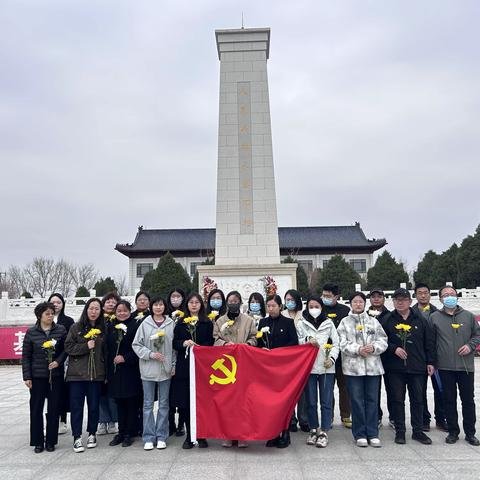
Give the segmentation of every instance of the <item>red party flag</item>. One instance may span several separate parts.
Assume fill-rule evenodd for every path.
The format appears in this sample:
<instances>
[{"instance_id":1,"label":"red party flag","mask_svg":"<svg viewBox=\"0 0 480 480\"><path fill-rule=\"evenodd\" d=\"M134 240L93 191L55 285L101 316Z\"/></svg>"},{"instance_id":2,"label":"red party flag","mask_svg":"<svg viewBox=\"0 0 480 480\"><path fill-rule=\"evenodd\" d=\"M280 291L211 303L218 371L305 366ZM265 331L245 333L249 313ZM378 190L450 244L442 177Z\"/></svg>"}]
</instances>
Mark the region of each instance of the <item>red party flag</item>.
<instances>
[{"instance_id":1,"label":"red party flag","mask_svg":"<svg viewBox=\"0 0 480 480\"><path fill-rule=\"evenodd\" d=\"M239 344L230 346L214 347L194 346L190 353L190 403L192 442L199 438L216 438L240 440L266 440L274 438L283 430L288 429L294 408L304 388L319 350L309 344L279 348L268 350Z\"/></svg>"}]
</instances>

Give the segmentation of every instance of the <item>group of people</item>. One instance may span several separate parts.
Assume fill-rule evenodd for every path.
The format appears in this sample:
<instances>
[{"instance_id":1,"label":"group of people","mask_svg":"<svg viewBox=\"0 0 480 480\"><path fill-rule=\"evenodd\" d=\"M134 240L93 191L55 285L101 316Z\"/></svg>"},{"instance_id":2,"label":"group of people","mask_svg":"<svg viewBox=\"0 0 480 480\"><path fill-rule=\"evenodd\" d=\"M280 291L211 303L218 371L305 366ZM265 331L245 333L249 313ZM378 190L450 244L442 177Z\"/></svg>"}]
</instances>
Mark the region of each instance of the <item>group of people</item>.
<instances>
[{"instance_id":1,"label":"group of people","mask_svg":"<svg viewBox=\"0 0 480 480\"><path fill-rule=\"evenodd\" d=\"M245 307L240 292L232 291L226 295L219 289L211 290L206 301L197 293L186 294L176 287L165 298L140 291L135 298L135 308L112 291L102 299L89 298L77 323L65 315L65 301L58 292L35 307L36 324L28 330L24 338L22 362L24 382L30 390L30 443L36 453L55 450L59 433L66 433L66 416L69 411L75 452L85 451L82 436L85 398L88 409L86 448L97 447L97 434L113 433L110 445L128 447L140 435L145 450L166 449L169 435L186 436L183 449L193 449L190 428L189 354L191 346L224 346L242 344L269 349L309 343L318 348L317 356L288 428L267 442L266 446L284 448L290 444L290 432L300 429L308 433L306 444L324 448L328 445L328 432L332 428L334 405L334 383L338 384L338 401L342 425L351 429L357 447L380 447L379 431L383 415L380 403L382 376L387 398L389 423L395 430L395 443L406 444L405 399L408 388L413 439L423 444L432 444L428 435L431 418L427 402L427 383L430 376L434 392L434 414L437 428L448 433L446 443L455 443L459 438L457 388L461 399L465 440L473 446L480 445L475 433L474 372L474 353L480 342L480 327L473 314L458 306L458 296L454 287L446 286L438 292L443 309L437 310L430 302L430 289L424 284L415 285L416 304L412 307L411 293L402 287L393 293L393 311L386 310L384 291L373 288L368 297L357 291L349 298L349 306L340 303L338 286L326 283L321 295L311 295L304 302L297 290L289 290L282 299L277 295L265 297L257 292L251 294ZM224 438L222 446L245 448L248 442ZM208 448L208 439L196 439L198 448ZM48 403L45 431L43 410L46 399ZM159 404L155 417L154 402Z\"/></svg>"}]
</instances>

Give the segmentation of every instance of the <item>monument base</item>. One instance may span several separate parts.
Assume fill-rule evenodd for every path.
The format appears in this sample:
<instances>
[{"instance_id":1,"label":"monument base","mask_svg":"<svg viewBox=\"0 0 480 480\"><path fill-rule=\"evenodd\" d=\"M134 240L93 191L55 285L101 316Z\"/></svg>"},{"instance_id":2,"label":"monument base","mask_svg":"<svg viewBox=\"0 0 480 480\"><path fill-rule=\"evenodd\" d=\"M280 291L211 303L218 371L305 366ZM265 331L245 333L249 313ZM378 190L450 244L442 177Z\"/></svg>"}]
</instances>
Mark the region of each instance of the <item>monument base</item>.
<instances>
[{"instance_id":1,"label":"monument base","mask_svg":"<svg viewBox=\"0 0 480 480\"><path fill-rule=\"evenodd\" d=\"M266 296L269 294L268 285L270 278L274 282L277 288L276 293L283 297L287 290L291 289L295 289L297 284L296 275L297 264L293 263L288 263L284 264L264 265L237 265L231 266L225 265L200 265L196 267L199 275L199 293L203 293L206 280L213 282L220 289L226 294L233 290L239 291L242 296L243 301L247 302L251 293L258 292Z\"/></svg>"}]
</instances>

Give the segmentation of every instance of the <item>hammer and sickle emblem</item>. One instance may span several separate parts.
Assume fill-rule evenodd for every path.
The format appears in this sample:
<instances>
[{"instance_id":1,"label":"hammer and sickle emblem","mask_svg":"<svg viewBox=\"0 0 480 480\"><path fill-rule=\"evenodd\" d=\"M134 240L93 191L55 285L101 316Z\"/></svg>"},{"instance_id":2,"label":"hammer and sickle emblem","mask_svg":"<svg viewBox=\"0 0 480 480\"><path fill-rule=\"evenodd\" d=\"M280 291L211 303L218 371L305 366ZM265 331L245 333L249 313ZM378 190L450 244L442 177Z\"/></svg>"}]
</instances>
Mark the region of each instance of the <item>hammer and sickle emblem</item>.
<instances>
[{"instance_id":1,"label":"hammer and sickle emblem","mask_svg":"<svg viewBox=\"0 0 480 480\"><path fill-rule=\"evenodd\" d=\"M216 360L211 366L213 370L218 370L222 372L226 377L218 377L212 373L210 376L210 385L217 383L222 385L226 385L231 383L235 383L236 379L235 377L237 369L237 364L234 357L226 354L222 355L229 359L231 364L231 370L225 366L225 359L221 358Z\"/></svg>"}]
</instances>

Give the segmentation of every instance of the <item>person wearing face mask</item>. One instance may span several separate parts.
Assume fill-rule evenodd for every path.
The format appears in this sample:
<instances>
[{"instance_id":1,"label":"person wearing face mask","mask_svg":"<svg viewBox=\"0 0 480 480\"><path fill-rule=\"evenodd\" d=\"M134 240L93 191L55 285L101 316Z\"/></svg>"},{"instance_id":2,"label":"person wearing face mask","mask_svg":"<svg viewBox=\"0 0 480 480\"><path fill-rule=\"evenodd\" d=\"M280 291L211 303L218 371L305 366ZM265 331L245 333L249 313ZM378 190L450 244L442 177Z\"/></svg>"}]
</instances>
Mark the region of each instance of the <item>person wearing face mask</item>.
<instances>
[{"instance_id":1,"label":"person wearing face mask","mask_svg":"<svg viewBox=\"0 0 480 480\"><path fill-rule=\"evenodd\" d=\"M213 334L215 342L214 346L226 346L236 344L244 344L256 347L257 343L256 334L257 330L253 318L241 312L242 299L239 291L232 291L226 296L227 313L215 320ZM221 446L228 448L232 447L233 440L225 440ZM238 448L244 448L248 446L247 442L243 441L238 441Z\"/></svg>"},{"instance_id":2,"label":"person wearing face mask","mask_svg":"<svg viewBox=\"0 0 480 480\"><path fill-rule=\"evenodd\" d=\"M209 294L207 298L206 306L206 310L207 316L213 312L219 313L217 319L222 316L226 314L227 308L225 298L223 291L219 289L212 289Z\"/></svg>"},{"instance_id":3,"label":"person wearing face mask","mask_svg":"<svg viewBox=\"0 0 480 480\"><path fill-rule=\"evenodd\" d=\"M315 445L321 448L327 447L328 441L328 432L331 428L332 422L332 408L333 390L335 369L334 365L339 353L339 340L335 325L322 311L323 305L321 298L315 295L310 295L307 300L306 307L302 315L302 319L297 323L297 332L300 344L310 343L319 348L318 353L306 386L306 398L308 418L308 425L310 429L310 433L307 439L307 445ZM319 392L321 411L321 429L318 420L318 398L317 391ZM331 345L331 348L324 349L325 344Z\"/></svg>"},{"instance_id":4,"label":"person wearing face mask","mask_svg":"<svg viewBox=\"0 0 480 480\"><path fill-rule=\"evenodd\" d=\"M366 296L361 292L355 292L350 298L352 313L342 319L337 329L340 343L342 369L345 376L352 404L352 433L357 446L362 447L371 446L377 448L382 446L378 436L378 391L380 378L384 371L380 355L387 349L387 337L381 325L375 318L371 317L365 312Z\"/></svg>"},{"instance_id":5,"label":"person wearing face mask","mask_svg":"<svg viewBox=\"0 0 480 480\"><path fill-rule=\"evenodd\" d=\"M267 297L266 304L268 316L260 320L258 327L259 332L264 328L269 328L257 342L257 347L271 349L282 347L298 345L298 338L294 323L288 318L281 314L282 306L282 298L278 295L272 295ZM290 444L290 433L288 429L283 431L276 438L267 441L266 446L268 447L287 448Z\"/></svg>"},{"instance_id":6,"label":"person wearing face mask","mask_svg":"<svg viewBox=\"0 0 480 480\"><path fill-rule=\"evenodd\" d=\"M258 292L253 292L250 296L248 302L248 313L255 321L258 328L259 319L265 318L266 314L265 302L264 298L262 294Z\"/></svg>"},{"instance_id":7,"label":"person wearing face mask","mask_svg":"<svg viewBox=\"0 0 480 480\"><path fill-rule=\"evenodd\" d=\"M303 317L302 316L303 305L300 293L297 290L291 289L285 293L284 299L285 303L285 308L282 312L283 315L293 320L296 328ZM309 431L307 412L305 390L301 396L297 404L297 413L295 416L295 410L290 423L290 432L297 432L298 430L297 422L299 423L302 431L307 432Z\"/></svg>"},{"instance_id":8,"label":"person wearing face mask","mask_svg":"<svg viewBox=\"0 0 480 480\"><path fill-rule=\"evenodd\" d=\"M169 292L167 298L167 313L170 317L174 311L179 310L183 312L185 311L185 293L183 289L176 287Z\"/></svg>"},{"instance_id":9,"label":"person wearing face mask","mask_svg":"<svg viewBox=\"0 0 480 480\"><path fill-rule=\"evenodd\" d=\"M323 310L327 317L331 318L337 328L343 318L344 318L349 314L350 310L348 306L338 303L338 301L340 294L339 288L336 284L328 283L323 286L322 293L322 301L325 309ZM339 360L335 365L335 379L337 383L339 392L339 406L341 421L345 428L352 428L351 413L351 405L346 383L342 369L341 363ZM335 405L335 397L332 404Z\"/></svg>"},{"instance_id":10,"label":"person wearing face mask","mask_svg":"<svg viewBox=\"0 0 480 480\"><path fill-rule=\"evenodd\" d=\"M439 295L443 308L433 313L431 318L436 336L436 344L437 364L443 389L443 394L448 433L445 443L452 444L458 442L460 430L458 422L457 401L457 387L459 392L462 404L463 427L465 434L465 439L470 445L479 446L480 442L476 435L476 418L474 396L474 353L480 342L480 325L473 314L458 305L458 293L452 286L444 286L439 290Z\"/></svg>"}]
</instances>

